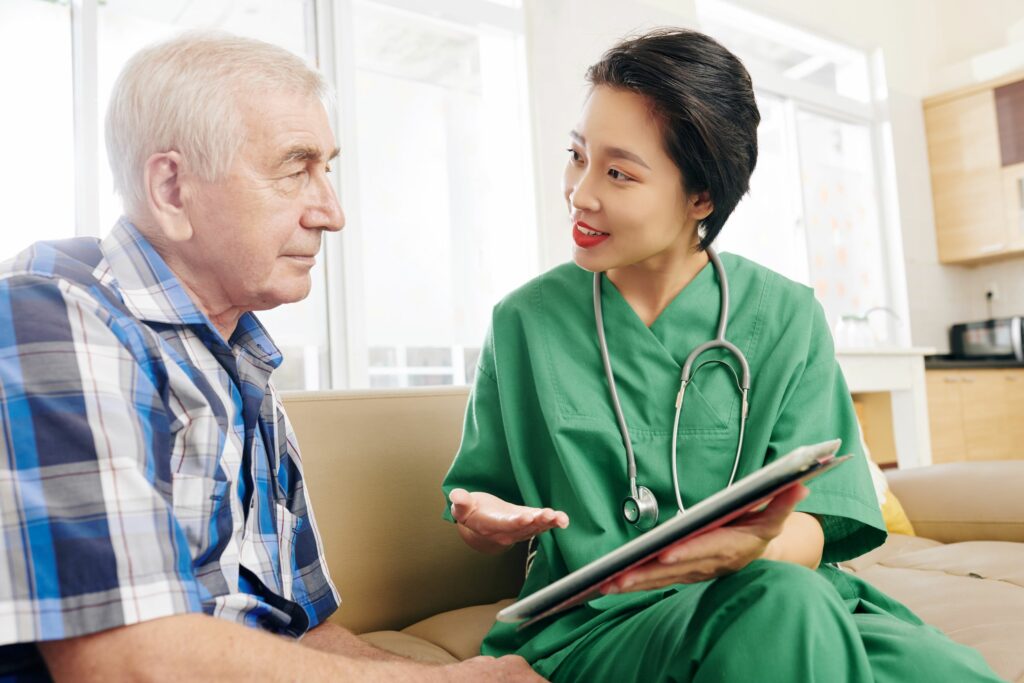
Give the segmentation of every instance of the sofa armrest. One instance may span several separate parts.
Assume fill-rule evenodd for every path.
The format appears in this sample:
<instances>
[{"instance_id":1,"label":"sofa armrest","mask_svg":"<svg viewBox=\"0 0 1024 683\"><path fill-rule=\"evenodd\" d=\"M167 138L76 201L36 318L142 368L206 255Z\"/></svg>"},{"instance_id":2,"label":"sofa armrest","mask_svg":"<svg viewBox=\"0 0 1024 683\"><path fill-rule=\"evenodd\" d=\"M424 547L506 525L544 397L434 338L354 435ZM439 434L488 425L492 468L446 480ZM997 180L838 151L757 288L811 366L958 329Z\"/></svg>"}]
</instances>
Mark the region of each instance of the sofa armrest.
<instances>
[{"instance_id":1,"label":"sofa armrest","mask_svg":"<svg viewBox=\"0 0 1024 683\"><path fill-rule=\"evenodd\" d=\"M455 528L440 517L445 505L440 486L459 444L469 389L444 387L393 391L295 392L284 395L285 406L301 447L304 481L312 502L329 569L344 602L332 620L358 633L399 629L441 612L516 596L522 584L525 564L525 543L499 557L478 554L461 541Z\"/></svg>"},{"instance_id":2,"label":"sofa armrest","mask_svg":"<svg viewBox=\"0 0 1024 683\"><path fill-rule=\"evenodd\" d=\"M887 471L890 488L899 499L918 535L947 543L968 540L1024 541L1024 460L1018 461L984 461L951 463L904 470Z\"/></svg>"}]
</instances>

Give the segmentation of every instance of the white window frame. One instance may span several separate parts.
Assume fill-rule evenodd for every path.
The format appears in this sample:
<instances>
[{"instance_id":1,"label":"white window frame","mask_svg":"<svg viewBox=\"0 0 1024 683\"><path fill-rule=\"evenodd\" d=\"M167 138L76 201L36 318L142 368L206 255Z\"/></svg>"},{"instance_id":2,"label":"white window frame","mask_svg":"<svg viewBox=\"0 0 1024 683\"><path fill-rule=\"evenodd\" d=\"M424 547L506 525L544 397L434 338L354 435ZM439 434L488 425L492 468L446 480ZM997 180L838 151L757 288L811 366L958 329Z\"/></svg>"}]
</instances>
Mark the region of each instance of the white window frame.
<instances>
[{"instance_id":1,"label":"white window frame","mask_svg":"<svg viewBox=\"0 0 1024 683\"><path fill-rule=\"evenodd\" d=\"M882 50L852 47L719 0L699 0L699 20L708 17L741 25L747 29L770 35L807 52L841 57L857 51L865 56L871 100L867 103L843 96L825 87L787 77L782 70L754 59L744 59L744 64L751 75L755 91L783 98L786 103L787 129L796 131L796 116L801 111L827 116L842 121L867 126L870 134L879 227L884 263L885 288L888 295L887 305L899 316L896 345L910 346L910 319L903 246L895 181L894 156L891 138L891 122ZM800 160L797 154L795 173L800 177ZM806 243L806 225L802 225Z\"/></svg>"}]
</instances>

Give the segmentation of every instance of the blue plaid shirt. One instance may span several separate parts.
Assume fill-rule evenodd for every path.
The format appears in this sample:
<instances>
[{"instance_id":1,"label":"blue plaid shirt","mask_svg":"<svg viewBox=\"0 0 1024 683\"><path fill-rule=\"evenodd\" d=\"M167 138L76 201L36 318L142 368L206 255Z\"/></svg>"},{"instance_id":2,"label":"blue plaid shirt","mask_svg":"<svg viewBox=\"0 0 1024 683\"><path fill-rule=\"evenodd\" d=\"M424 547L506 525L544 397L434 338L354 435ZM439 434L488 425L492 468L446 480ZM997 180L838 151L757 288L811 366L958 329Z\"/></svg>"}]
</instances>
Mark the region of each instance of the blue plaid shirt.
<instances>
[{"instance_id":1,"label":"blue plaid shirt","mask_svg":"<svg viewBox=\"0 0 1024 683\"><path fill-rule=\"evenodd\" d=\"M87 238L38 243L0 267L0 642L0 677L47 678L33 642L69 638L175 614L201 612L278 633L299 636L334 612L341 602L330 578L303 480L298 446L269 375L282 362L280 353L254 315L245 314L227 343L195 305L171 270L135 227L123 218L104 241Z\"/></svg>"}]
</instances>

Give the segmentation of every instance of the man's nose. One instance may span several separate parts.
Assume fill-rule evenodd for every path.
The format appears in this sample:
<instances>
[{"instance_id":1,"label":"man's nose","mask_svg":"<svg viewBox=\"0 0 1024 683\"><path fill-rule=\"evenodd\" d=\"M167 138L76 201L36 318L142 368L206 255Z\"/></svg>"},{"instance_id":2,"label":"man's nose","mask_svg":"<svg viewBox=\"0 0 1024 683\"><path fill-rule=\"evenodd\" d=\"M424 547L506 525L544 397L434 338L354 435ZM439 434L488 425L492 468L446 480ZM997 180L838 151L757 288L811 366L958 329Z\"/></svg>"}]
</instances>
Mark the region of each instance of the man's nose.
<instances>
[{"instance_id":1,"label":"man's nose","mask_svg":"<svg viewBox=\"0 0 1024 683\"><path fill-rule=\"evenodd\" d=\"M340 231L346 223L344 213L330 179L326 175L319 180L315 196L308 207L303 218L303 227L323 229L330 231Z\"/></svg>"}]
</instances>

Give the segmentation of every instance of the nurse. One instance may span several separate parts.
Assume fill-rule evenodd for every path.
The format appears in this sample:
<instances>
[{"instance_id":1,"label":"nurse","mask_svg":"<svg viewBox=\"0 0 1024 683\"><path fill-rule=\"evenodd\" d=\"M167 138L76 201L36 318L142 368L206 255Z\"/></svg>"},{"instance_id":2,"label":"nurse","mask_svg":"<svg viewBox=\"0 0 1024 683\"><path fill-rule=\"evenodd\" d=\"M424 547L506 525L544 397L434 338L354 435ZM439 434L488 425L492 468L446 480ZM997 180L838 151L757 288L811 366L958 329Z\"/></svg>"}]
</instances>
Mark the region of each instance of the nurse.
<instances>
[{"instance_id":1,"label":"nurse","mask_svg":"<svg viewBox=\"0 0 1024 683\"><path fill-rule=\"evenodd\" d=\"M555 681L998 681L977 652L954 643L895 601L833 565L877 547L886 536L862 452L852 402L836 360L826 319L811 290L738 256L721 254L722 274L709 259L713 243L745 191L756 162L759 115L748 73L733 55L707 36L686 30L662 30L618 44L587 72L590 90L577 125L569 134L564 188L574 259L522 286L497 305L481 355L460 449L442 486L449 502L445 515L467 544L482 552L499 552L526 540L535 546L522 594L529 594L641 534L644 524L624 515L623 499L635 494L630 462L635 462L635 486L644 486L657 503L662 521L724 487L800 445L841 438L844 452L858 456L801 488L775 498L766 510L664 552L655 562L630 572L595 600L519 631L509 624L495 624L481 647L485 655L521 654L539 673ZM749 417L741 431L743 369L737 356L717 347L699 356L676 430L673 426L681 369L691 351L717 335L724 276L731 292L726 335L750 363ZM604 332L612 381L606 375L599 337Z\"/></svg>"}]
</instances>

